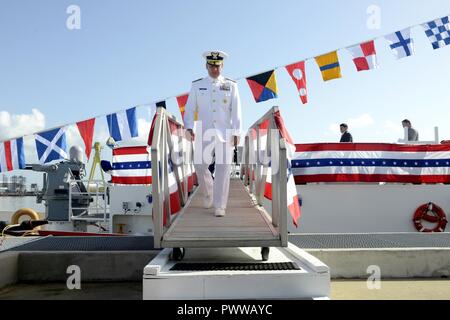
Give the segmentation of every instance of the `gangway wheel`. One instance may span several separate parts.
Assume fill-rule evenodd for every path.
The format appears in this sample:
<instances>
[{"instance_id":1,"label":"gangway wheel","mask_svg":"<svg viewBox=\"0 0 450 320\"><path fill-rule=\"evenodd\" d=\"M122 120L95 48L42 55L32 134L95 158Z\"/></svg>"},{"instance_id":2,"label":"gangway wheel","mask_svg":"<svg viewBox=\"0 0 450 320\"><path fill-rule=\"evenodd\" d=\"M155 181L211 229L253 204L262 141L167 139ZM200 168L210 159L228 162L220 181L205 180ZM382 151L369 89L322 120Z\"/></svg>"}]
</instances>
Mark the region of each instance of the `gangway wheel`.
<instances>
[{"instance_id":1,"label":"gangway wheel","mask_svg":"<svg viewBox=\"0 0 450 320\"><path fill-rule=\"evenodd\" d=\"M268 261L269 257L270 248L268 247L262 247L261 251L262 261Z\"/></svg>"},{"instance_id":2,"label":"gangway wheel","mask_svg":"<svg viewBox=\"0 0 450 320\"><path fill-rule=\"evenodd\" d=\"M183 248L174 247L172 251L172 260L179 261L181 261L184 257L185 253L185 249Z\"/></svg>"}]
</instances>

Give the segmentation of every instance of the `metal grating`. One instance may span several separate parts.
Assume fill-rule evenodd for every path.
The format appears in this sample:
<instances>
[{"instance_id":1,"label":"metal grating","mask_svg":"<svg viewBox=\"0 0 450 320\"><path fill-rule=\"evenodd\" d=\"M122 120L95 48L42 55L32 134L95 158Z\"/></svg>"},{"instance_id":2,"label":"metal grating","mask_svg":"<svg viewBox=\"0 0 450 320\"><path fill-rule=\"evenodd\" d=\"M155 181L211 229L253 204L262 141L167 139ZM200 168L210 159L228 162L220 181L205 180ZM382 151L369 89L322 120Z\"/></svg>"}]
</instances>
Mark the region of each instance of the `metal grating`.
<instances>
[{"instance_id":1,"label":"metal grating","mask_svg":"<svg viewBox=\"0 0 450 320\"><path fill-rule=\"evenodd\" d=\"M388 233L373 233L369 234L297 234L289 236L289 241L303 249L343 249L398 248L450 248L450 233Z\"/></svg>"},{"instance_id":2,"label":"metal grating","mask_svg":"<svg viewBox=\"0 0 450 320\"><path fill-rule=\"evenodd\" d=\"M378 233L364 234L290 234L288 240L292 243L303 249L337 249L404 248L450 248L450 232L429 234L421 233L390 233L382 234ZM44 237L28 243L17 242L12 246L4 247L2 251L14 250L15 251L135 251L155 250L153 244L153 236L111 236L109 237Z\"/></svg>"},{"instance_id":3,"label":"metal grating","mask_svg":"<svg viewBox=\"0 0 450 320\"><path fill-rule=\"evenodd\" d=\"M41 237L3 237L5 238L0 238L0 252L11 250L14 250L14 248L21 246L25 244L30 243L34 241L38 241L44 239Z\"/></svg>"},{"instance_id":4,"label":"metal grating","mask_svg":"<svg viewBox=\"0 0 450 320\"><path fill-rule=\"evenodd\" d=\"M296 263L290 262L285 262L281 263L176 263L169 271L276 271L297 270L301 270Z\"/></svg>"},{"instance_id":5,"label":"metal grating","mask_svg":"<svg viewBox=\"0 0 450 320\"><path fill-rule=\"evenodd\" d=\"M154 250L153 241L153 236L98 236L80 237L46 237L40 240L13 248L14 251L139 251Z\"/></svg>"}]
</instances>

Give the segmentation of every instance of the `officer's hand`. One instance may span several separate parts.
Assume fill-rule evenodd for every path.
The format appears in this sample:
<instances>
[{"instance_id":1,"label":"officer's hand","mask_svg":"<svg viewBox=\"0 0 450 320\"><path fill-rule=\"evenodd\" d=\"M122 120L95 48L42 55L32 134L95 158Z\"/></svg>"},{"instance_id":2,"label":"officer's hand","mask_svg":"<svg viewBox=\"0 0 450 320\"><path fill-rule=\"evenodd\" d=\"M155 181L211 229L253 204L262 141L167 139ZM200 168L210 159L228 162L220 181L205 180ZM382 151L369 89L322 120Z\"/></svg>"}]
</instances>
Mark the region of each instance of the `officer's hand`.
<instances>
[{"instance_id":1,"label":"officer's hand","mask_svg":"<svg viewBox=\"0 0 450 320\"><path fill-rule=\"evenodd\" d=\"M238 146L240 141L240 136L233 136L234 139L232 140L234 140L233 143L234 146Z\"/></svg>"},{"instance_id":2,"label":"officer's hand","mask_svg":"<svg viewBox=\"0 0 450 320\"><path fill-rule=\"evenodd\" d=\"M194 134L192 129L187 129L187 134L188 132L187 139L190 141L194 141L195 139L195 134Z\"/></svg>"}]
</instances>

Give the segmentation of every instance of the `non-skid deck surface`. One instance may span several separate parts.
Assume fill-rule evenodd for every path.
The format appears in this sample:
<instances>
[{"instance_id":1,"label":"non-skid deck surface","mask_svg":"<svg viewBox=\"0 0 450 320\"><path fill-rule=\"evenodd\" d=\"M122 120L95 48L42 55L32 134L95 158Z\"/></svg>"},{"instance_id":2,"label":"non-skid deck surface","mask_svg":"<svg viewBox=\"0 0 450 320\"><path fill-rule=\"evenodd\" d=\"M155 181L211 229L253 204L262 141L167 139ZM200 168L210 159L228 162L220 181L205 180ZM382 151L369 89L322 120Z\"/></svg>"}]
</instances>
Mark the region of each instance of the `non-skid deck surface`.
<instances>
[{"instance_id":1,"label":"non-skid deck surface","mask_svg":"<svg viewBox=\"0 0 450 320\"><path fill-rule=\"evenodd\" d=\"M271 227L269 222L263 217L263 213L258 210L243 184L240 180L231 179L230 183L230 187L228 203L225 217L214 217L214 208L208 209L203 208L203 196L200 192L196 192L182 215L175 222L165 235L163 240L170 241L180 241L191 240L210 241L233 240L274 240L279 239Z\"/></svg>"}]
</instances>

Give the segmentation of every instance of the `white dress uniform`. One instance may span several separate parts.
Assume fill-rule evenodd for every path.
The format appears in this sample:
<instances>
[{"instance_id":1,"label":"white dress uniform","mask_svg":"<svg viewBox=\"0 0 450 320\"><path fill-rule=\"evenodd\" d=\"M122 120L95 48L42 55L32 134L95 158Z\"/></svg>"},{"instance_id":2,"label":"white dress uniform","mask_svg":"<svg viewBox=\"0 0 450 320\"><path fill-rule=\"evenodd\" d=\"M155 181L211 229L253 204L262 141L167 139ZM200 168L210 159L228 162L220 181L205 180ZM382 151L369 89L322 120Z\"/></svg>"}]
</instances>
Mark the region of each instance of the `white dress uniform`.
<instances>
[{"instance_id":1,"label":"white dress uniform","mask_svg":"<svg viewBox=\"0 0 450 320\"><path fill-rule=\"evenodd\" d=\"M216 78L208 77L194 81L185 107L184 122L186 129L193 129L195 133L194 152L194 163L201 193L207 197L212 197L214 208L219 209L226 209L228 198L233 148L233 136L240 136L242 132L241 113L241 104L237 84L234 80L220 76ZM208 167L212 162L213 151L215 155L215 174L214 181ZM198 111L198 122L194 125L194 113Z\"/></svg>"}]
</instances>

